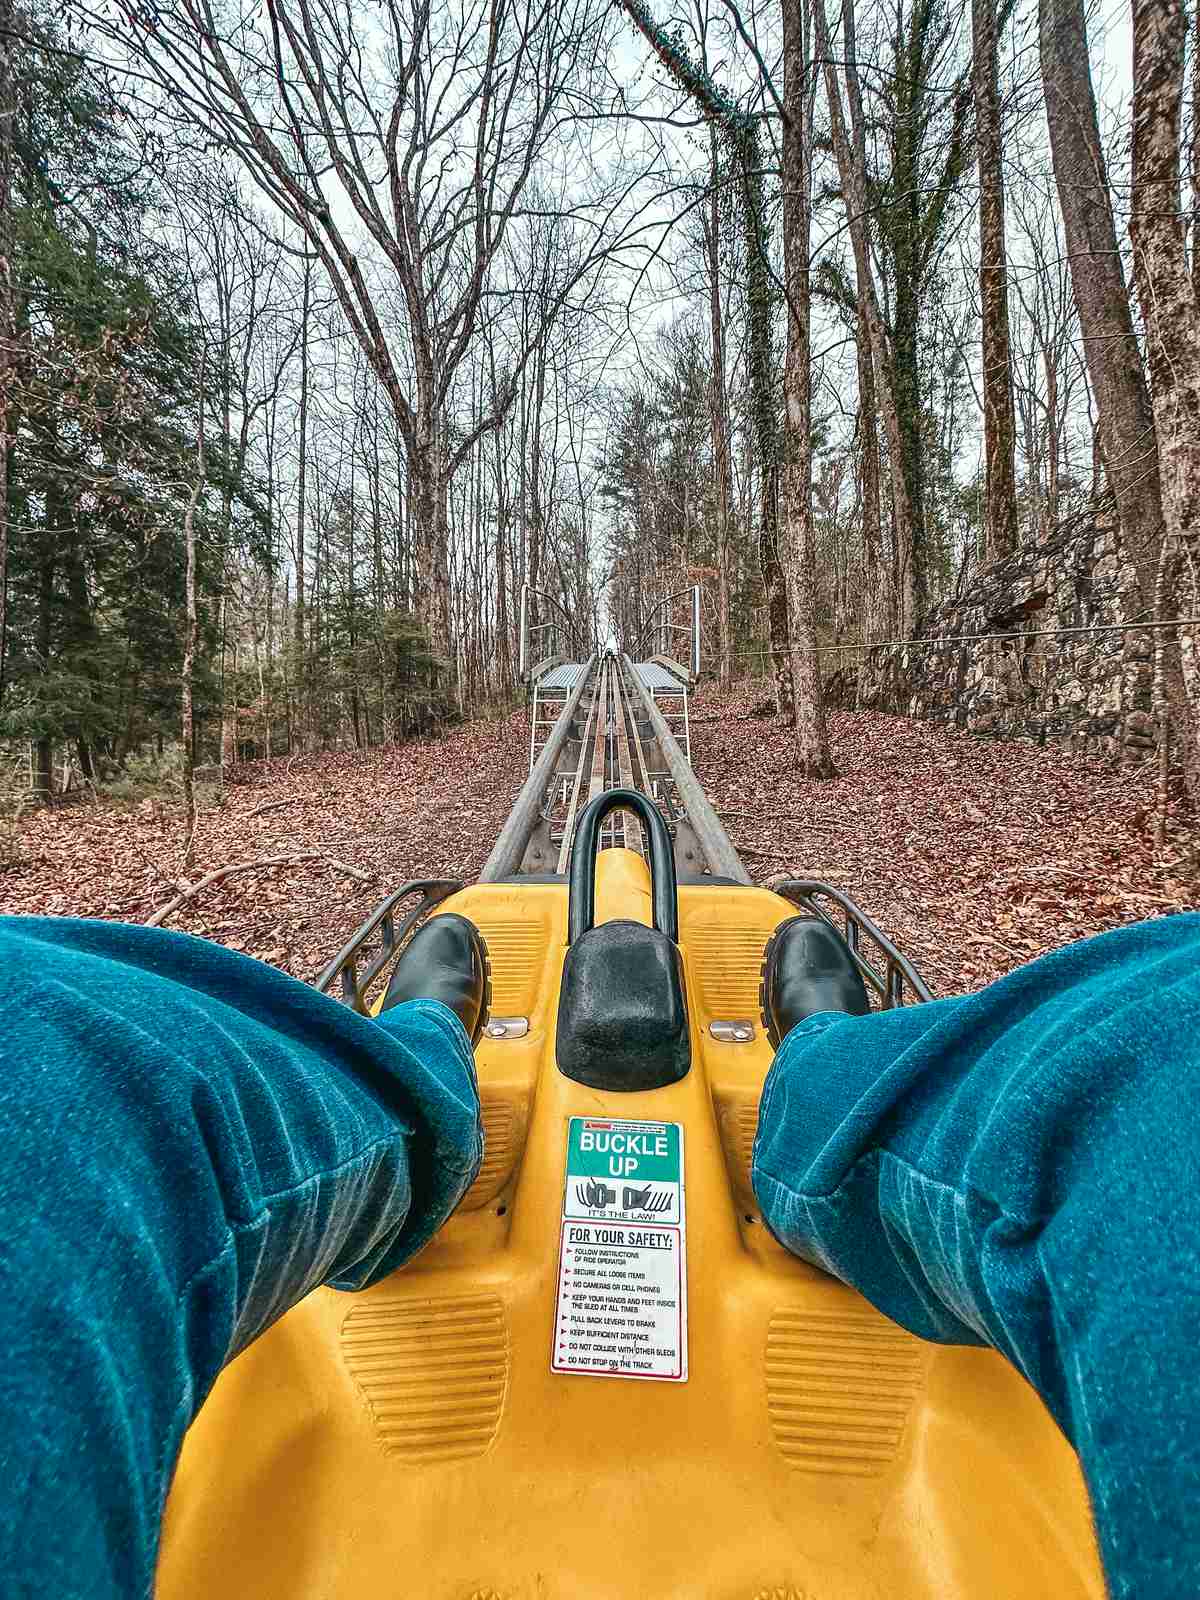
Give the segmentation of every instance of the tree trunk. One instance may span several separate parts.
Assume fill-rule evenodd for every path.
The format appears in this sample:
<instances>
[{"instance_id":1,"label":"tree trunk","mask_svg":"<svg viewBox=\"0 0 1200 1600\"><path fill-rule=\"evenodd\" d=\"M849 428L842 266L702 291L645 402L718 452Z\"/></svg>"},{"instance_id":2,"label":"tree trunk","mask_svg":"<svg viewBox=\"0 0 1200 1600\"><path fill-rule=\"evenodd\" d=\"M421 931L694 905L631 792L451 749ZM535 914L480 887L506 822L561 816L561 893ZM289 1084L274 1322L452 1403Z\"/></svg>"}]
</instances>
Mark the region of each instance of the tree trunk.
<instances>
[{"instance_id":1,"label":"tree trunk","mask_svg":"<svg viewBox=\"0 0 1200 1600\"><path fill-rule=\"evenodd\" d=\"M1046 501L1043 536L1050 537L1058 523L1060 494L1061 428L1059 416L1058 369L1056 353L1047 348L1043 356L1046 386Z\"/></svg>"},{"instance_id":2,"label":"tree trunk","mask_svg":"<svg viewBox=\"0 0 1200 1600\"><path fill-rule=\"evenodd\" d=\"M296 592L294 614L294 674L296 705L293 726L297 748L303 749L306 720L304 704L307 690L306 655L306 537L309 373L308 346L310 301L310 259L306 255L304 264L301 337L300 341L301 371L298 426L299 436L296 537L293 551L296 575Z\"/></svg>"},{"instance_id":3,"label":"tree trunk","mask_svg":"<svg viewBox=\"0 0 1200 1600\"><path fill-rule=\"evenodd\" d=\"M782 487L783 526L780 548L788 602L790 661L794 693L796 763L802 775L816 779L835 775L826 727L815 617L816 584L812 492L810 243L811 229L811 163L808 56L805 21L806 0L783 0L784 120L782 134L783 241L787 320L787 339L784 372L784 413Z\"/></svg>"},{"instance_id":4,"label":"tree trunk","mask_svg":"<svg viewBox=\"0 0 1200 1600\"><path fill-rule=\"evenodd\" d=\"M788 629L787 596L785 579L779 557L777 529L778 517L779 480L778 462L761 466L762 477L758 550L767 616L768 650L775 710L786 723L794 722L795 711Z\"/></svg>"},{"instance_id":5,"label":"tree trunk","mask_svg":"<svg viewBox=\"0 0 1200 1600\"><path fill-rule=\"evenodd\" d=\"M444 445L445 417L439 420L435 448L435 491L431 565L433 589L431 629L435 649L446 659L451 659L454 650L451 617L451 590L449 570L449 529L448 506L450 478Z\"/></svg>"},{"instance_id":6,"label":"tree trunk","mask_svg":"<svg viewBox=\"0 0 1200 1600\"><path fill-rule=\"evenodd\" d=\"M513 690L513 680L508 603L507 547L508 543L508 506L499 477L499 447L497 453L496 551L495 556L496 586L496 620L497 686L500 697L505 701Z\"/></svg>"},{"instance_id":7,"label":"tree trunk","mask_svg":"<svg viewBox=\"0 0 1200 1600\"><path fill-rule=\"evenodd\" d=\"M768 634L775 706L789 723L794 718L794 694L791 679L786 591L777 551L779 447L775 389L771 357L772 283L767 251L767 229L763 193L763 162L757 122L747 117L680 48L677 40L659 27L639 0L621 0L622 6L669 71L729 139L738 166L745 257L749 380L753 430L761 477L759 556L768 616Z\"/></svg>"},{"instance_id":8,"label":"tree trunk","mask_svg":"<svg viewBox=\"0 0 1200 1600\"><path fill-rule=\"evenodd\" d=\"M194 784L194 751L195 729L193 705L194 662L198 628L196 592L196 556L195 515L205 478L205 436L204 391L207 351L203 350L201 357L199 375L200 410L198 427L195 483L190 495L184 521L186 557L185 590L186 617L181 682L181 725L183 793L187 834L183 856L183 867L190 867L193 861L197 815Z\"/></svg>"},{"instance_id":9,"label":"tree trunk","mask_svg":"<svg viewBox=\"0 0 1200 1600\"><path fill-rule=\"evenodd\" d=\"M710 210L705 236L708 257L711 343L710 409L716 506L717 624L718 642L718 678L721 689L729 690L732 680L732 648L730 634L730 528L732 512L732 487L720 269L720 223L718 146L715 129L710 129L710 161L711 183Z\"/></svg>"},{"instance_id":10,"label":"tree trunk","mask_svg":"<svg viewBox=\"0 0 1200 1600\"><path fill-rule=\"evenodd\" d=\"M778 553L779 445L771 354L771 288L764 227L762 188L757 154L742 155L742 199L746 248L746 278L749 380L760 481L759 556L767 613L769 652L775 709L784 722L793 723L795 712L794 687L792 683L786 584Z\"/></svg>"},{"instance_id":11,"label":"tree trunk","mask_svg":"<svg viewBox=\"0 0 1200 1600\"><path fill-rule=\"evenodd\" d=\"M1154 649L1152 709L1158 743L1158 756L1156 782L1154 844L1160 851L1165 843L1169 790L1171 727L1169 708L1166 692L1164 647L1167 641L1164 630L1156 629L1153 642ZM1169 541L1164 539L1161 551L1156 592L1155 621L1162 621L1165 609L1171 550Z\"/></svg>"},{"instance_id":12,"label":"tree trunk","mask_svg":"<svg viewBox=\"0 0 1200 1600\"><path fill-rule=\"evenodd\" d=\"M13 143L17 101L15 16L12 0L0 0L0 699L4 693L7 646L7 584L9 504L9 439L13 422L11 411L16 361L16 321L13 279Z\"/></svg>"},{"instance_id":13,"label":"tree trunk","mask_svg":"<svg viewBox=\"0 0 1200 1600\"><path fill-rule=\"evenodd\" d=\"M896 624L894 592L889 564L884 561L880 492L880 461L875 383L870 337L860 300L856 323L856 352L858 383L858 462L860 489L863 580L863 636L869 644L883 639Z\"/></svg>"},{"instance_id":14,"label":"tree trunk","mask_svg":"<svg viewBox=\"0 0 1200 1600\"><path fill-rule=\"evenodd\" d=\"M36 645L40 668L43 674L49 674L53 639L52 634L52 617L55 607L55 563L51 548L44 545L38 565L38 597L36 627ZM50 804L53 794L53 743L51 738L43 737L36 740L34 790L44 803ZM52 492L47 510L47 521L53 528L59 524L60 515Z\"/></svg>"},{"instance_id":15,"label":"tree trunk","mask_svg":"<svg viewBox=\"0 0 1200 1600\"><path fill-rule=\"evenodd\" d=\"M523 437L527 436L527 463L523 469L527 490L528 581L532 590L551 587L550 579L543 576L545 565L545 533L542 500L541 466L542 462L541 437L545 387L546 355L544 345L539 345L534 356L534 390L531 417L527 407ZM532 594L530 599L529 625L554 621L553 614L541 615L538 595ZM549 655L552 636L545 631L534 635L540 656Z\"/></svg>"},{"instance_id":16,"label":"tree trunk","mask_svg":"<svg viewBox=\"0 0 1200 1600\"><path fill-rule=\"evenodd\" d=\"M54 787L53 772L53 742L47 738L41 738L36 741L34 749L35 758L34 765L33 790L35 794L42 803L48 805L52 803Z\"/></svg>"},{"instance_id":17,"label":"tree trunk","mask_svg":"<svg viewBox=\"0 0 1200 1600\"><path fill-rule=\"evenodd\" d=\"M415 436L409 451L409 505L412 518L417 590L416 609L427 626L433 651L448 662L451 656L446 491L448 480L443 471L438 418L424 404L419 412Z\"/></svg>"},{"instance_id":18,"label":"tree trunk","mask_svg":"<svg viewBox=\"0 0 1200 1600\"><path fill-rule=\"evenodd\" d=\"M1152 613L1162 524L1156 441L1149 398L1118 246L1090 72L1083 0L1039 0L1040 51L1051 152L1085 357L1096 407L1106 478L1116 503L1127 554L1135 566L1144 616Z\"/></svg>"},{"instance_id":19,"label":"tree trunk","mask_svg":"<svg viewBox=\"0 0 1200 1600\"><path fill-rule=\"evenodd\" d=\"M920 316L915 265L904 260L894 291L890 345L890 372L900 443L899 472L893 468L893 476L903 481L905 497L911 512L911 533L898 542L899 565L897 579L908 632L916 634L929 605L928 578L928 548L924 528L926 433L921 391L921 364L918 325ZM910 189L916 180L909 180Z\"/></svg>"},{"instance_id":20,"label":"tree trunk","mask_svg":"<svg viewBox=\"0 0 1200 1600\"><path fill-rule=\"evenodd\" d=\"M1155 426L1118 247L1090 72L1083 0L1039 0L1039 41L1051 151L1089 382L1097 412L1099 445L1107 484L1116 504L1124 553L1135 570L1138 593L1130 620L1152 618L1163 529L1163 509ZM1196 769L1196 745L1191 710L1176 648L1165 652L1164 671L1177 742L1187 773Z\"/></svg>"},{"instance_id":21,"label":"tree trunk","mask_svg":"<svg viewBox=\"0 0 1200 1600\"><path fill-rule=\"evenodd\" d=\"M984 548L988 560L1003 558L1017 548L1017 515L1015 463L1015 426L1009 322L1002 158L1002 125L998 78L998 26L995 0L972 0L972 80L976 118L976 145L979 169L980 285L982 344L982 385L985 456Z\"/></svg>"},{"instance_id":22,"label":"tree trunk","mask_svg":"<svg viewBox=\"0 0 1200 1600\"><path fill-rule=\"evenodd\" d=\"M824 68L832 138L854 256L859 303L868 331L878 395L888 443L895 552L896 621L905 636L917 623L918 598L915 580L915 512L904 470L907 447L898 412L890 341L882 318L866 232L866 176L859 150L861 139L856 131L854 149L847 134L836 65L833 58L823 4L813 6L816 47Z\"/></svg>"},{"instance_id":23,"label":"tree trunk","mask_svg":"<svg viewBox=\"0 0 1200 1600\"><path fill-rule=\"evenodd\" d=\"M898 614L894 563L884 559L881 495L881 465L877 416L878 411L871 335L865 312L865 286L859 284L856 295L857 305L855 338L858 386L858 436L863 558L862 636L869 642L880 641L898 628ZM860 171L866 171L865 128L857 55L854 0L842 0L843 43L850 127L855 160Z\"/></svg>"},{"instance_id":24,"label":"tree trunk","mask_svg":"<svg viewBox=\"0 0 1200 1600\"><path fill-rule=\"evenodd\" d=\"M236 636L233 645L233 665L230 685L226 681L226 660L227 654L226 635L228 616L228 594L223 591L220 602L219 630L221 642L221 699L220 764L223 772L237 763L238 696L237 692L238 644ZM225 553L223 549L223 566Z\"/></svg>"},{"instance_id":25,"label":"tree trunk","mask_svg":"<svg viewBox=\"0 0 1200 1600\"><path fill-rule=\"evenodd\" d=\"M1173 541L1173 559L1190 569L1200 557L1200 309L1188 266L1180 204L1180 113L1183 90L1187 20L1180 0L1135 0L1131 210L1130 227L1135 281L1143 315L1152 388L1165 540ZM1193 683L1188 724L1183 748L1189 787L1195 788L1200 775L1196 770L1195 687ZM1172 573L1163 581L1161 554L1157 593L1173 592Z\"/></svg>"}]
</instances>

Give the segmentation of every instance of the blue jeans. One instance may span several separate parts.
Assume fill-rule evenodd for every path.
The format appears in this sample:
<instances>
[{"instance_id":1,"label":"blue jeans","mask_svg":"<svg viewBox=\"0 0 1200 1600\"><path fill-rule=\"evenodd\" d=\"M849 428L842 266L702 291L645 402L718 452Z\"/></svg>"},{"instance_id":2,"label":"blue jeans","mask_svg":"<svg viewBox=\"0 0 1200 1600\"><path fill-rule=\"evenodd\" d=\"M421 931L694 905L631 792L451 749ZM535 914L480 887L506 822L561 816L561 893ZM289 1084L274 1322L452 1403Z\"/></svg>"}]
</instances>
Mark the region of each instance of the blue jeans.
<instances>
[{"instance_id":1,"label":"blue jeans","mask_svg":"<svg viewBox=\"0 0 1200 1600\"><path fill-rule=\"evenodd\" d=\"M766 1222L788 1248L853 1285L890 1317L924 1339L997 1347L1034 1386L1079 1454L1094 1511L1107 1581L1112 1595L1195 1600L1200 1581L1200 916L1187 914L1127 928L1061 949L971 996L858 1018L821 1014L801 1023L783 1043L764 1088L752 1175Z\"/></svg>"},{"instance_id":2,"label":"blue jeans","mask_svg":"<svg viewBox=\"0 0 1200 1600\"><path fill-rule=\"evenodd\" d=\"M471 1050L456 1017L434 1002L412 1002L370 1022L266 966L189 936L90 921L3 919L0 923L0 991L6 1028L0 1086L0 1585L5 1595L112 1600L151 1593L161 1512L182 1437L224 1363L317 1283L362 1288L405 1262L451 1211L477 1172L481 1141ZM974 997L864 1018L816 1016L789 1035L767 1080L755 1153L755 1181L767 1223L790 1248L850 1281L895 1319L925 1338L996 1345L1030 1378L1082 1456L1114 1594L1192 1597L1200 1586L1200 1405L1193 1371L1198 1318L1200 916L1123 930L1049 956Z\"/></svg>"},{"instance_id":3,"label":"blue jeans","mask_svg":"<svg viewBox=\"0 0 1200 1600\"><path fill-rule=\"evenodd\" d=\"M399 1266L429 1239L474 1179L483 1149L472 1053L459 1019L438 1002L410 1001L376 1023L263 964L187 935L96 921L0 918L0 1520L0 1590L7 1600L142 1600L153 1588L161 1515L183 1435L225 1363L319 1283L361 1289Z\"/></svg>"}]
</instances>

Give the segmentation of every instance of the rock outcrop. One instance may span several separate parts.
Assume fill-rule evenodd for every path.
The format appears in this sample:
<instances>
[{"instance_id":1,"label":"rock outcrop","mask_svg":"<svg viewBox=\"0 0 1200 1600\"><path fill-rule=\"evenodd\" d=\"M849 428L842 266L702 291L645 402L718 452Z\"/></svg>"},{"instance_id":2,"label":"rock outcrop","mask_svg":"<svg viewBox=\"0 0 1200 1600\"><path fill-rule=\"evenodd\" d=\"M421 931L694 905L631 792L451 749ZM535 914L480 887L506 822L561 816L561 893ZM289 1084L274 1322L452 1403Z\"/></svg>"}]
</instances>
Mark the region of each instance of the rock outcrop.
<instances>
[{"instance_id":1,"label":"rock outcrop","mask_svg":"<svg viewBox=\"0 0 1200 1600\"><path fill-rule=\"evenodd\" d=\"M1155 748L1155 722L1152 708L1154 649L1152 630L1093 631L1137 613L1135 578L1120 556L1116 528L1088 517L1060 527L1053 536L980 570L960 596L937 607L920 645L886 647L847 657L827 681L833 702L946 721L980 737L1026 737L1123 759L1139 759Z\"/></svg>"}]
</instances>

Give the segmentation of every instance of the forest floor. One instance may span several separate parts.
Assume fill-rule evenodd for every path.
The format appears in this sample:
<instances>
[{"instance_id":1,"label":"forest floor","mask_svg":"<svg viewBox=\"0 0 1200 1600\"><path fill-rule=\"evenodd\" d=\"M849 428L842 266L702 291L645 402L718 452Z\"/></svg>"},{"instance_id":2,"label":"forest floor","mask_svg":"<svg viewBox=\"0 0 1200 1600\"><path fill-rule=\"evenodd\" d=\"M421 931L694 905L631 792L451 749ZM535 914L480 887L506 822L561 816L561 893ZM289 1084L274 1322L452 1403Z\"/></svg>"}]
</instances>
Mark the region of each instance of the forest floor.
<instances>
[{"instance_id":1,"label":"forest floor","mask_svg":"<svg viewBox=\"0 0 1200 1600\"><path fill-rule=\"evenodd\" d=\"M757 883L779 874L821 878L848 891L911 958L938 994L962 993L1061 943L1126 922L1200 906L1195 838L1176 825L1162 853L1151 840L1152 777L1022 742L982 742L937 726L869 712L838 712L831 717L837 780L813 784L790 775L790 736L750 711L763 689L751 684L725 697L708 687L693 699L693 765ZM158 798L121 808L84 801L22 816L0 871L0 913L100 916L143 922L210 871L268 857L286 858L213 884L168 917L166 925L209 937L310 980L385 894L405 878L477 876L526 773L528 738L523 712L499 720L470 723L440 738L365 752L328 753L241 766L200 815L193 868L184 873L182 808Z\"/></svg>"},{"instance_id":2,"label":"forest floor","mask_svg":"<svg viewBox=\"0 0 1200 1600\"><path fill-rule=\"evenodd\" d=\"M937 995L964 993L1061 944L1132 921L1200 907L1199 834L1171 818L1163 852L1153 846L1154 773L1148 766L1134 772L1025 741L983 741L936 724L870 712L833 712L829 721L838 778L815 784L789 774L790 734L749 713L764 691L757 685L726 697L697 697L693 737L694 768L756 883L780 874L822 879L850 894L913 962Z\"/></svg>"}]
</instances>

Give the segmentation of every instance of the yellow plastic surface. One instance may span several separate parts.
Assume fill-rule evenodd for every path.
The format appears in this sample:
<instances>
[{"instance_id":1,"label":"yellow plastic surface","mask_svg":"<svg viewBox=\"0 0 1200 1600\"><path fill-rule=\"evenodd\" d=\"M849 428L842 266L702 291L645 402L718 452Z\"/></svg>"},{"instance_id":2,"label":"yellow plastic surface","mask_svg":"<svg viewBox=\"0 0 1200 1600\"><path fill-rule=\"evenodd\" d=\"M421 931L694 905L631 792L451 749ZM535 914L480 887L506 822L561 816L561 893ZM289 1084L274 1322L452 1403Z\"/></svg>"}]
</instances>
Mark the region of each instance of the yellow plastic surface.
<instances>
[{"instance_id":1,"label":"yellow plastic surface","mask_svg":"<svg viewBox=\"0 0 1200 1600\"><path fill-rule=\"evenodd\" d=\"M358 1296L318 1290L224 1372L187 1440L168 1508L158 1591L163 1600L371 1600L408 1596L442 1600L866 1600L1103 1596L1094 1540L1077 1461L1033 1391L997 1354L924 1345L889 1323L851 1290L786 1255L763 1230L749 1187L747 1166L769 1049L757 1021L758 968L767 934L794 909L764 889L682 887L680 928L692 1030L693 1071L677 1086L631 1095L607 1095L567 1081L554 1067L554 1027L565 935L566 889L558 885L472 886L445 904L479 924L492 950L494 1014L529 1016L527 1038L480 1043L477 1059L487 1134L485 1166L465 1205L425 1251L398 1275ZM578 1113L677 1121L685 1125L690 1376L684 1384L550 1373L567 1118ZM596 920L628 915L649 923L649 882L641 857L616 849L601 853ZM706 1030L711 1019L755 1021L752 1044L715 1043Z\"/></svg>"}]
</instances>

